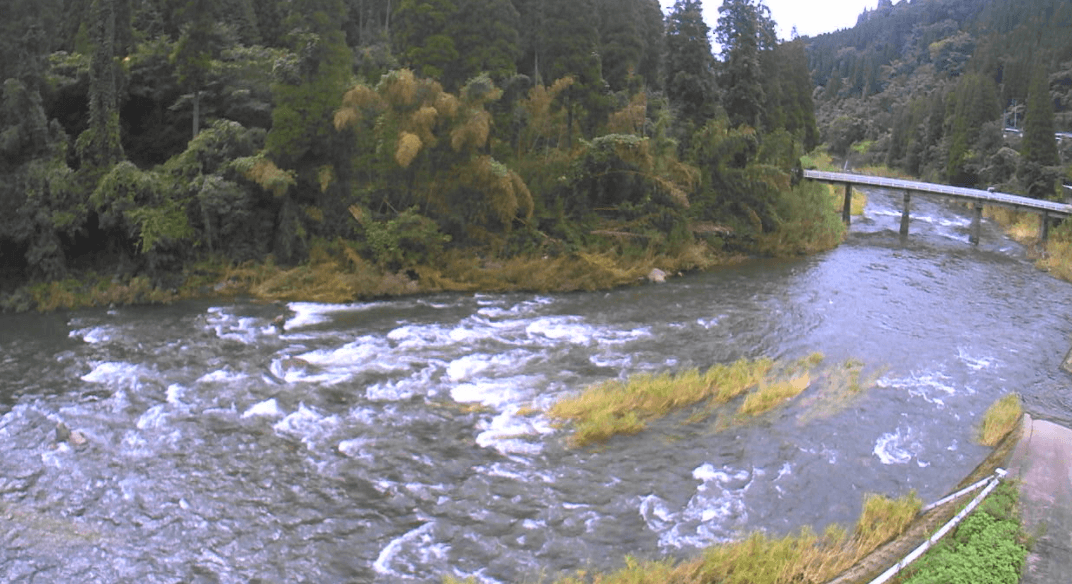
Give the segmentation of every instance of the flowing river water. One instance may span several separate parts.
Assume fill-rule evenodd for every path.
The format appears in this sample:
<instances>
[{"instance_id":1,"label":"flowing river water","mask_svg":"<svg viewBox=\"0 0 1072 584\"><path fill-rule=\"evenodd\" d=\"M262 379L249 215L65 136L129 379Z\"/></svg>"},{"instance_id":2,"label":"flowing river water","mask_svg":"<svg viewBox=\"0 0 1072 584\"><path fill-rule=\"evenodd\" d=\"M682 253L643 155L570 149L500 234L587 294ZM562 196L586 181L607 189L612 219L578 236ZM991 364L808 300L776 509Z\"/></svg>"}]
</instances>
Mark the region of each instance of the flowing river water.
<instances>
[{"instance_id":1,"label":"flowing river water","mask_svg":"<svg viewBox=\"0 0 1072 584\"><path fill-rule=\"evenodd\" d=\"M687 555L755 528L779 535L805 525L855 522L866 492L900 496L914 488L926 502L941 497L989 452L972 441L983 411L1006 392L1021 392L1028 410L1041 417L1072 422L1069 380L1058 368L1072 335L1072 287L1035 270L1018 246L987 223L979 247L968 245L969 216L957 207L916 196L910 237L898 236L900 196L872 190L864 218L856 217L847 242L833 251L797 260L756 262L610 292L563 294L444 295L348 305L221 303L0 316L0 580L38 582L437 582L446 574L489 582L532 582L580 569L614 569L627 554L643 558ZM875 385L851 402L823 410L819 382L783 407L742 425L671 418L636 436L620 437L596 448L570 448L567 431L534 412L591 383L647 371L672 371L758 357L792 360L816 352L825 355L824 366L858 359ZM56 441L60 422L88 439L84 446ZM271 324L280 313L288 316L282 331Z\"/></svg>"}]
</instances>

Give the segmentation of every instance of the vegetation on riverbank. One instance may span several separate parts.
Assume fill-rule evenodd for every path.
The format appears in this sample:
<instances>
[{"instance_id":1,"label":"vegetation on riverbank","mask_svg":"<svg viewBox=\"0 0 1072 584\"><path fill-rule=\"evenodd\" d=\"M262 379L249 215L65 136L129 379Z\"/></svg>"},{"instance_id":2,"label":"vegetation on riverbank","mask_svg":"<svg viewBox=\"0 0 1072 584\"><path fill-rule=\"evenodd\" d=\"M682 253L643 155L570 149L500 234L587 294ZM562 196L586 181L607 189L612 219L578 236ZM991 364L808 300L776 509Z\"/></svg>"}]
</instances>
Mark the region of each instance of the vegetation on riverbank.
<instances>
[{"instance_id":1,"label":"vegetation on riverbank","mask_svg":"<svg viewBox=\"0 0 1072 584\"><path fill-rule=\"evenodd\" d=\"M677 562L670 559L642 561L628 556L622 569L607 574L582 571L553 580L555 584L759 584L820 583L829 581L882 544L902 533L917 515L922 504L914 492L896 499L875 495L865 497L860 518L851 530L831 524L820 535L807 528L783 537L772 537L761 532L755 532L741 540L709 547L695 559ZM475 581L444 577L444 584L461 584Z\"/></svg>"},{"instance_id":2,"label":"vegetation on riverbank","mask_svg":"<svg viewBox=\"0 0 1072 584\"><path fill-rule=\"evenodd\" d=\"M979 440L981 444L992 447L996 446L1012 431L1020 424L1023 413L1021 401L1019 395L1015 393L1009 393L992 404L985 413L979 432Z\"/></svg>"},{"instance_id":3,"label":"vegetation on riverbank","mask_svg":"<svg viewBox=\"0 0 1072 584\"><path fill-rule=\"evenodd\" d=\"M983 503L951 533L910 567L897 582L904 584L1014 584L1019 582L1027 554L1028 538L1021 525L1018 506L1019 492L1016 483L1006 481L999 484Z\"/></svg>"},{"instance_id":4,"label":"vegetation on riverbank","mask_svg":"<svg viewBox=\"0 0 1072 584\"><path fill-rule=\"evenodd\" d=\"M598 0L598 5L499 0L484 4L326 0L135 3L119 0L74 2L16 0L9 11L0 46L0 307L26 310L130 302L157 302L203 294L249 294L256 297L345 300L441 290L586 290L632 283L655 267L671 274L712 265L740 255L792 255L827 249L839 243L844 231L822 185L794 184L791 168L818 143L804 43L777 41L767 7L753 0L729 3L712 32L696 2L678 2L666 16L653 0ZM472 20L471 14L493 15L494 26ZM721 55L712 54L710 32L719 39Z\"/></svg>"}]
</instances>

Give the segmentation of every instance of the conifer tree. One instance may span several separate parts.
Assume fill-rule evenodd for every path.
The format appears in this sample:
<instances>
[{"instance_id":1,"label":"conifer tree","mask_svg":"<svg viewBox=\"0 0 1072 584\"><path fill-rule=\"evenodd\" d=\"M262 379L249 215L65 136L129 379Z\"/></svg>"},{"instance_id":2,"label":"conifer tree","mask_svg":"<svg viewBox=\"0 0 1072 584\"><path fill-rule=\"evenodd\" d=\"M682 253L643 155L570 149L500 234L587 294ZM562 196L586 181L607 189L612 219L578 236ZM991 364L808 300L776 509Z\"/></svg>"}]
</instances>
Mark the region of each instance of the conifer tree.
<instances>
[{"instance_id":1,"label":"conifer tree","mask_svg":"<svg viewBox=\"0 0 1072 584\"><path fill-rule=\"evenodd\" d=\"M723 103L733 125L746 124L760 129L766 99L763 87L764 74L761 63L761 52L772 49L776 41L773 22L768 8L759 0L726 0L719 9L720 14L715 32L716 41L722 46L723 60L719 77L720 85L725 88Z\"/></svg>"},{"instance_id":2,"label":"conifer tree","mask_svg":"<svg viewBox=\"0 0 1072 584\"><path fill-rule=\"evenodd\" d=\"M510 0L462 0L450 28L459 57L447 67L447 74L441 81L445 88L452 91L458 89L467 81L485 72L493 80L499 82L513 75L516 70L516 60L520 53L518 26L519 15Z\"/></svg>"},{"instance_id":3,"label":"conifer tree","mask_svg":"<svg viewBox=\"0 0 1072 584\"><path fill-rule=\"evenodd\" d=\"M600 53L603 64L603 74L613 91L625 89L627 80L631 75L635 75L644 52L644 41L640 34L642 5L634 0L597 0L596 4L598 12L604 16L600 21Z\"/></svg>"},{"instance_id":4,"label":"conifer tree","mask_svg":"<svg viewBox=\"0 0 1072 584\"><path fill-rule=\"evenodd\" d=\"M458 13L458 5L452 0L402 0L393 16L395 23L392 38L403 64L420 75L432 79L441 80L450 67L459 60L460 55L452 35L455 18Z\"/></svg>"},{"instance_id":5,"label":"conifer tree","mask_svg":"<svg viewBox=\"0 0 1072 584\"><path fill-rule=\"evenodd\" d=\"M1059 162L1054 131L1054 110L1047 75L1041 66L1036 68L1032 77L1025 114L1023 142L1021 150L1022 158L1018 174L1021 182L1025 185L1028 195L1038 198L1051 198L1054 194L1054 189L1057 173L1053 167Z\"/></svg>"},{"instance_id":6,"label":"conifer tree","mask_svg":"<svg viewBox=\"0 0 1072 584\"><path fill-rule=\"evenodd\" d=\"M183 16L187 23L171 57L174 64L180 85L184 86L192 92L192 139L196 137L200 130L200 102L203 89L207 83L212 61L216 51L213 30L214 25L213 2L206 0L189 0L184 9Z\"/></svg>"},{"instance_id":7,"label":"conifer tree","mask_svg":"<svg viewBox=\"0 0 1072 584\"><path fill-rule=\"evenodd\" d=\"M129 23L122 20L124 0L93 0L90 27L94 50L90 67L89 112L89 123L87 128L78 138L76 147L83 164L95 168L107 168L124 157L120 136L118 87L120 74L117 59L123 25L129 29ZM125 12L129 17L129 8Z\"/></svg>"},{"instance_id":8,"label":"conifer tree","mask_svg":"<svg viewBox=\"0 0 1072 584\"><path fill-rule=\"evenodd\" d=\"M315 150L325 158L330 146L331 125L333 116L350 81L353 58L341 29L344 12L341 0L295 0L291 23L294 31L290 35L298 58L275 69L277 78L272 90L275 103L272 113L272 127L267 137L266 147L271 158L286 168L295 168L300 160Z\"/></svg>"},{"instance_id":9,"label":"conifer tree","mask_svg":"<svg viewBox=\"0 0 1072 584\"><path fill-rule=\"evenodd\" d=\"M714 65L709 36L709 28L703 19L701 0L677 0L668 17L667 31L666 92L672 106L677 109L679 118L694 127L700 126L715 114L717 102Z\"/></svg>"},{"instance_id":10,"label":"conifer tree","mask_svg":"<svg viewBox=\"0 0 1072 584\"><path fill-rule=\"evenodd\" d=\"M1025 114L1022 153L1024 160L1044 166L1056 165L1058 160L1055 137L1053 103L1045 70L1040 67L1033 74L1027 102L1027 108Z\"/></svg>"}]
</instances>

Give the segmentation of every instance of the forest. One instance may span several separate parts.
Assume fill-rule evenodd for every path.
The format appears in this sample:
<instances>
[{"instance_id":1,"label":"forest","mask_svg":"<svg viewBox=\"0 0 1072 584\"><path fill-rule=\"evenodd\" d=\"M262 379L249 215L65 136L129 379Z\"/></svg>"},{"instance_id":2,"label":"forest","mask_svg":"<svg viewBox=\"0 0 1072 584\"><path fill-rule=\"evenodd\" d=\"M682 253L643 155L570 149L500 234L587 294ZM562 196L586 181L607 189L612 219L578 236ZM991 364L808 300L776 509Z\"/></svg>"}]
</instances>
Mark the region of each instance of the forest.
<instances>
[{"instance_id":1,"label":"forest","mask_svg":"<svg viewBox=\"0 0 1072 584\"><path fill-rule=\"evenodd\" d=\"M895 5L889 0L880 0L875 10L861 14L856 27L808 39L809 64L817 86L815 96L818 123L831 153L852 156L863 163L882 164L941 183L989 188L1041 198L1066 200L1072 193L1062 185L1072 183L1072 61L1072 2L1065 0L905 0Z\"/></svg>"},{"instance_id":2,"label":"forest","mask_svg":"<svg viewBox=\"0 0 1072 584\"><path fill-rule=\"evenodd\" d=\"M635 281L656 266L671 273L703 268L741 256L802 254L837 245L844 233L827 188L793 180L802 155L817 149L859 165L883 165L934 181L1063 200L1071 174L1072 80L1072 0L882 0L851 28L811 38L777 39L771 13L761 0L723 0L715 23L705 23L700 0L679 0L665 14L656 0L10 0L0 36L0 308L22 310L227 293L340 301L418 291L497 289L586 290Z\"/></svg>"},{"instance_id":3,"label":"forest","mask_svg":"<svg viewBox=\"0 0 1072 584\"><path fill-rule=\"evenodd\" d=\"M249 291L256 284L263 296L350 299L419 290L492 288L586 289L630 279L655 262L672 271L702 268L730 254L794 254L837 244L843 232L823 187L792 185L798 158L819 143L805 41L778 42L768 8L760 0L727 0L709 28L699 0L679 0L667 14L652 0L9 0L0 29L0 274L0 305L15 309L166 299L185 292Z\"/></svg>"}]
</instances>

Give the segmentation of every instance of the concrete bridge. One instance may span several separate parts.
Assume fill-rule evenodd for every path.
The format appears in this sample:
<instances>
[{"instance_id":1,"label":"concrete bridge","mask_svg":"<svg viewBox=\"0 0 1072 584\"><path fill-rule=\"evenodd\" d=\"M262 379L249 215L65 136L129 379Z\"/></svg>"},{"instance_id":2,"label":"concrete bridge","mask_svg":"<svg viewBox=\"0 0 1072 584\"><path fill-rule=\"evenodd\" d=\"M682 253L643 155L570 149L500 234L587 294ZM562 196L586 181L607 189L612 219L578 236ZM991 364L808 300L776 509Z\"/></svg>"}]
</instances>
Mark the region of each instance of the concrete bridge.
<instances>
[{"instance_id":1,"label":"concrete bridge","mask_svg":"<svg viewBox=\"0 0 1072 584\"><path fill-rule=\"evenodd\" d=\"M872 187L903 191L904 198L900 229L902 235L908 235L911 194L916 193L927 195L940 196L971 203L974 211L969 240L974 244L978 244L983 205L995 205L1040 214L1039 239L1046 240L1051 219L1069 217L1072 213L1072 205L993 191L959 187L915 181L846 173L804 170L802 178L834 184L844 184L845 190L843 220L847 225L850 221L851 187Z\"/></svg>"}]
</instances>

